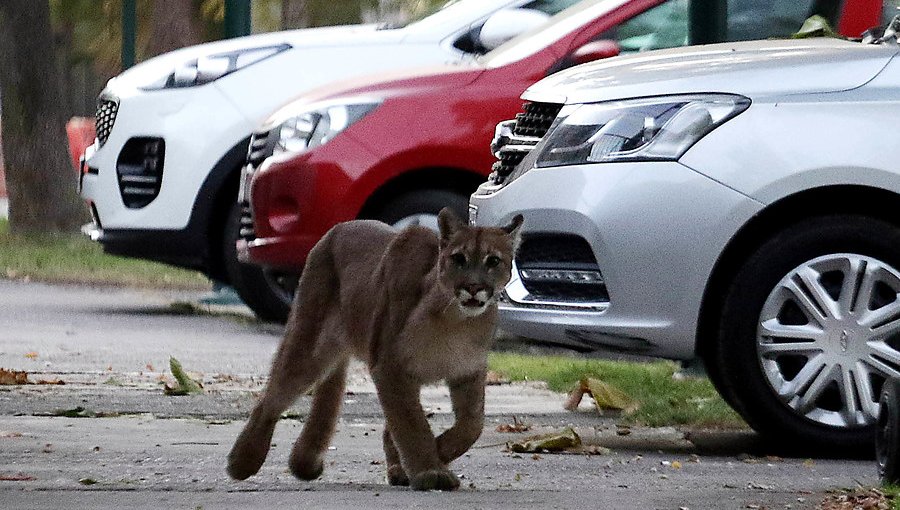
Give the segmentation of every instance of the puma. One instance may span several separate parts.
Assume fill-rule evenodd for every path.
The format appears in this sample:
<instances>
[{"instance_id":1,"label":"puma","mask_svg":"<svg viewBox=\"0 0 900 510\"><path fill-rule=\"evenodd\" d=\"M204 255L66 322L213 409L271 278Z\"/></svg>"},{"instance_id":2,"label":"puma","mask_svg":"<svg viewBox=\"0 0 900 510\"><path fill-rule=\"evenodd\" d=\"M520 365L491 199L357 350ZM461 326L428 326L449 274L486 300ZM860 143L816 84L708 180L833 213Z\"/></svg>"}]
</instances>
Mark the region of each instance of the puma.
<instances>
[{"instance_id":1,"label":"puma","mask_svg":"<svg viewBox=\"0 0 900 510\"><path fill-rule=\"evenodd\" d=\"M438 216L439 234L419 226L399 231L376 221L359 220L340 224L329 231L310 252L289 317L284 337L274 359L267 387L228 456L228 474L239 481L257 473L266 458L277 421L298 396L315 387L310 414L289 456L290 471L300 479L313 480L322 474L324 454L330 442L340 410L348 364L352 356L367 362L386 420L383 438L389 484L408 485L417 490L453 490L460 484L447 465L467 451L481 434L484 418L484 392L487 358L498 314L496 300L509 279L523 219L518 214L509 225L499 228L470 227L445 208ZM453 426L435 438L418 399L421 386L444 380L448 384L455 418Z\"/></svg>"}]
</instances>

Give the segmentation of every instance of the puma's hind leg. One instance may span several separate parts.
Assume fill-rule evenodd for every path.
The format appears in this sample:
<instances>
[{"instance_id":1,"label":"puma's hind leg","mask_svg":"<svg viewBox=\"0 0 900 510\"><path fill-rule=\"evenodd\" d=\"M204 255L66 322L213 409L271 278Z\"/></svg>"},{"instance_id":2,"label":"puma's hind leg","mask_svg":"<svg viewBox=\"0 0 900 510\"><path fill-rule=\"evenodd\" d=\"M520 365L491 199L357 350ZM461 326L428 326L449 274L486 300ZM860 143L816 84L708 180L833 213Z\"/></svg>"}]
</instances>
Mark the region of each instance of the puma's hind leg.
<instances>
[{"instance_id":1,"label":"puma's hind leg","mask_svg":"<svg viewBox=\"0 0 900 510\"><path fill-rule=\"evenodd\" d=\"M273 361L268 384L260 400L252 411L249 419L229 454L227 471L232 478L243 480L258 472L264 461L270 448L272 435L280 416L299 396L307 391L336 365L344 359L342 351L345 347L336 342L322 342L323 332L338 322L337 304L334 266L330 251L330 236L326 235L310 252L286 328L284 337Z\"/></svg>"},{"instance_id":2,"label":"puma's hind leg","mask_svg":"<svg viewBox=\"0 0 900 510\"><path fill-rule=\"evenodd\" d=\"M303 427L301 434L294 444L290 455L289 464L292 473L298 478L305 480L312 480L318 478L323 470L323 458L334 432L341 406L344 392L347 370L348 360L345 360L332 369L331 373L316 386L309 416Z\"/></svg>"}]
</instances>

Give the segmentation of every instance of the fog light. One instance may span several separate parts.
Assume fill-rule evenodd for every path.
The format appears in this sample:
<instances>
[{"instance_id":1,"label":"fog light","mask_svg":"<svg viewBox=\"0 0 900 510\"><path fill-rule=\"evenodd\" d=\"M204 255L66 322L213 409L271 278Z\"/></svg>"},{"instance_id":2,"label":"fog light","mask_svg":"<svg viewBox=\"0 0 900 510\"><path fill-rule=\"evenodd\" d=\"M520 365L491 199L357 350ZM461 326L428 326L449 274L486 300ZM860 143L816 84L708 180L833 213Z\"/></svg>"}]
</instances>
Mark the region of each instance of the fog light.
<instances>
[{"instance_id":1,"label":"fog light","mask_svg":"<svg viewBox=\"0 0 900 510\"><path fill-rule=\"evenodd\" d=\"M523 280L538 282L550 282L592 284L603 284L603 277L599 271L587 270L538 269L520 269L520 274Z\"/></svg>"}]
</instances>

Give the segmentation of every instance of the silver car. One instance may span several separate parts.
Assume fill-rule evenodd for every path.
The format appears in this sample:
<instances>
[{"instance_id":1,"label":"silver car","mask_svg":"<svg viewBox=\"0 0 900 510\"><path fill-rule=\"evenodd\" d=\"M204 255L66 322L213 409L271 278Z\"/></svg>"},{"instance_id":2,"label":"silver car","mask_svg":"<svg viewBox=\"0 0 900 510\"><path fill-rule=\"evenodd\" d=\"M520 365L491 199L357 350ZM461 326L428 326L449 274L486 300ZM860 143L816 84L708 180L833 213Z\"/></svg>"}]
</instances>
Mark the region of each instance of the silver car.
<instances>
[{"instance_id":1,"label":"silver car","mask_svg":"<svg viewBox=\"0 0 900 510\"><path fill-rule=\"evenodd\" d=\"M753 428L779 439L839 447L871 446L881 388L886 378L900 376L900 136L900 66L896 41L873 44L821 39L796 41L777 40L724 44L639 54L576 67L547 78L525 91L525 113L498 126L493 148L499 159L490 178L470 199L470 218L478 225L500 225L519 212L525 215L525 233L511 281L501 303L502 327L511 332L587 349L610 349L675 359L703 358L712 382Z\"/></svg>"}]
</instances>

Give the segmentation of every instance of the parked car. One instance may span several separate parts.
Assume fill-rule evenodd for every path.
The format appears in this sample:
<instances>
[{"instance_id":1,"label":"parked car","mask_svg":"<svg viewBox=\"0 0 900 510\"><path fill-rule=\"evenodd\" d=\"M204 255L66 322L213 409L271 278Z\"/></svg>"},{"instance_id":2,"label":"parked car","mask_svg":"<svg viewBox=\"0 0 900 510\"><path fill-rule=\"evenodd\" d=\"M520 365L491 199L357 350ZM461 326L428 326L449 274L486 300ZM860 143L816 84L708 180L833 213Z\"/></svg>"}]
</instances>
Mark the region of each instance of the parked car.
<instances>
[{"instance_id":1,"label":"parked car","mask_svg":"<svg viewBox=\"0 0 900 510\"><path fill-rule=\"evenodd\" d=\"M109 253L160 261L202 271L216 280L228 281L241 269L234 255L234 238L225 239L239 215L234 210L240 169L245 159L250 135L273 110L301 92L342 78L400 67L460 61L493 48L522 31L545 22L553 14L577 0L457 0L427 17L403 26L371 25L320 28L263 34L185 48L145 61L111 80L99 96L96 120L96 142L84 154L81 194L90 205L94 221L86 230ZM241 294L251 302L254 295Z\"/></svg>"},{"instance_id":2,"label":"parked car","mask_svg":"<svg viewBox=\"0 0 900 510\"><path fill-rule=\"evenodd\" d=\"M718 36L704 29L704 10L693 14L695 23L691 25L688 0L597 0L583 2L555 16L549 24L521 36L477 60L456 65L359 80L344 86L333 86L305 95L277 111L253 137L243 181L248 192L240 196L244 211L239 245L247 260L266 267L263 279L254 275L233 280L244 296L256 292L257 298L248 301L261 316L285 318L300 269L312 245L335 223L356 218L375 218L400 226L412 223L436 225L436 213L448 205L465 214L468 197L491 169L492 157L487 148L497 122L514 114L522 103L517 97L531 84L549 74L575 64L617 54L684 45L696 40L713 40ZM771 36L788 34L798 29L814 4L808 1L800 10L795 2L784 2L784 7L796 10L794 27L761 16L755 35ZM844 20L860 14L844 10Z\"/></svg>"},{"instance_id":3,"label":"parked car","mask_svg":"<svg viewBox=\"0 0 900 510\"><path fill-rule=\"evenodd\" d=\"M542 113L498 125L494 148L501 164L470 199L470 218L478 225L500 225L516 214L525 215L524 238L501 308L501 326L509 331L582 348L617 350L676 359L703 358L712 383L753 428L781 440L811 443L832 450L872 444L882 386L887 378L900 376L900 170L896 165L900 152L893 120L900 114L900 65L896 40L875 44L823 39L720 44L687 50L670 50L577 67L544 79L525 91L526 111Z\"/></svg>"}]
</instances>

